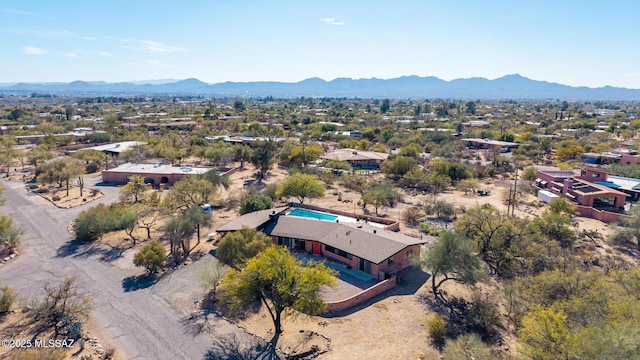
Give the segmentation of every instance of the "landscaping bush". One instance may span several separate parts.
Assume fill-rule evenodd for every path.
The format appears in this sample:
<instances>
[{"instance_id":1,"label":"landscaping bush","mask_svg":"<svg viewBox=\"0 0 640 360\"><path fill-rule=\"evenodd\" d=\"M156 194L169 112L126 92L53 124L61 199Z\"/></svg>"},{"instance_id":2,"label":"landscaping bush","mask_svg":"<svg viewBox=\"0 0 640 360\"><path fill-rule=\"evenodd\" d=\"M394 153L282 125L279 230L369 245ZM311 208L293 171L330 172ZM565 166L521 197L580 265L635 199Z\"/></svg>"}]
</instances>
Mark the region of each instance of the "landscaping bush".
<instances>
[{"instance_id":1,"label":"landscaping bush","mask_svg":"<svg viewBox=\"0 0 640 360\"><path fill-rule=\"evenodd\" d=\"M127 216L130 210L117 205L107 206L100 204L95 207L82 211L76 219L74 229L77 240L86 241L92 241L102 237L102 235L108 232L125 229L126 222L121 221L122 217Z\"/></svg>"},{"instance_id":2,"label":"landscaping bush","mask_svg":"<svg viewBox=\"0 0 640 360\"><path fill-rule=\"evenodd\" d=\"M15 291L7 286L2 286L0 289L0 314L6 313L10 311L17 297Z\"/></svg>"},{"instance_id":3,"label":"landscaping bush","mask_svg":"<svg viewBox=\"0 0 640 360\"><path fill-rule=\"evenodd\" d=\"M56 195L52 197L52 201L59 201L62 199L57 195Z\"/></svg>"},{"instance_id":4,"label":"landscaping bush","mask_svg":"<svg viewBox=\"0 0 640 360\"><path fill-rule=\"evenodd\" d=\"M489 346L482 342L482 341L476 334L468 334L459 337L454 340L448 340L442 353L442 358L445 360L472 359L490 359L495 358Z\"/></svg>"},{"instance_id":5,"label":"landscaping bush","mask_svg":"<svg viewBox=\"0 0 640 360\"><path fill-rule=\"evenodd\" d=\"M445 339L448 332L447 325L446 321L439 315L435 315L434 317L430 318L427 322L427 328L428 332L434 343L440 345L444 344Z\"/></svg>"}]
</instances>

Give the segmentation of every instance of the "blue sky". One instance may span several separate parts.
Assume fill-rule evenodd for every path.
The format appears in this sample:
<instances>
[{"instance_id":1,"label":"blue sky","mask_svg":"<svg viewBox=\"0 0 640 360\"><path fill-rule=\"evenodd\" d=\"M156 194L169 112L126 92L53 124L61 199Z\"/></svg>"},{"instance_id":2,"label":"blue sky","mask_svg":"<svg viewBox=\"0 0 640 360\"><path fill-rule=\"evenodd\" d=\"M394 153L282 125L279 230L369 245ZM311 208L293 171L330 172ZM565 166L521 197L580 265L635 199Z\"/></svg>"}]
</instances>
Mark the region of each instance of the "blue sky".
<instances>
[{"instance_id":1,"label":"blue sky","mask_svg":"<svg viewBox=\"0 0 640 360\"><path fill-rule=\"evenodd\" d=\"M640 0L582 1L506 1L476 0L406 1L290 0L176 1L154 0L65 1L1 0L0 9L0 82L13 82L93 80L118 81L197 78L210 83L229 81L299 81L312 76L330 80L340 77L363 78L391 78L406 75L435 76L447 80L472 77L494 78L516 73L530 78L578 86L596 87L605 85L640 88Z\"/></svg>"}]
</instances>

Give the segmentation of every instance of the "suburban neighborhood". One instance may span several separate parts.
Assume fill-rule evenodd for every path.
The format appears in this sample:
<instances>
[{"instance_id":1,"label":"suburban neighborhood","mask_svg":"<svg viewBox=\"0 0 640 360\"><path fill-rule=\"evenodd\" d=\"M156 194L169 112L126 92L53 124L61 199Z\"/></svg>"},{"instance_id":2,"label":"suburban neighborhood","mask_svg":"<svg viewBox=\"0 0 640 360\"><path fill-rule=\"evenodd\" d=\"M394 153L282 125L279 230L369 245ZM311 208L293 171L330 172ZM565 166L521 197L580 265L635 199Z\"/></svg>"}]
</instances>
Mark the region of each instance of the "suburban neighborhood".
<instances>
[{"instance_id":1,"label":"suburban neighborhood","mask_svg":"<svg viewBox=\"0 0 640 360\"><path fill-rule=\"evenodd\" d=\"M608 154L623 148L631 159L635 154L636 106L624 106L612 115L587 115L588 106L578 102L545 104L530 102L503 104L487 101L454 107L440 102L390 102L358 101L286 100L265 103L259 100L191 100L187 96L183 102L161 109L147 108L147 101L90 105L93 98L79 98L56 106L44 101L35 118L22 109L19 119L4 124L3 147L4 224L2 258L3 296L21 295L36 300L64 294L40 292L11 273L39 264L35 276L49 292L58 287L37 272L64 269L70 260L76 270L66 273L66 286L85 297L71 299L79 333L67 329L69 320L49 320L56 338L79 340L78 353L105 358L164 357L142 352L132 339L157 336L142 330L120 342L111 324L145 323L164 311L174 313L176 325L165 325L181 333L190 328L189 351L224 359L231 350L259 357L269 352L281 358L343 358L353 350L366 357L368 345L359 342L356 333L374 331L382 319L393 316L400 329L412 332L410 347L399 330L385 336L394 344L383 357L437 356L439 342L456 333L477 334L488 351L498 357L520 356L534 349L521 343L520 326L500 309L509 305L502 281L525 281L552 272L560 258L598 259L588 272L601 268L635 277L638 250L634 227L640 188L640 174L634 161L592 161L592 154ZM303 271L289 276L313 276L314 281L305 280L312 302L276 302L275 294L245 298L234 290L267 253ZM132 126L158 113L169 114L189 108L194 128ZM112 316L105 312L110 303L93 287L136 303L149 314ZM46 331L45 321L11 310L0 330L30 332L38 326ZM566 127L601 122L608 116L611 132L583 131L581 136L565 135ZM61 137L40 133L56 126L55 135L95 117L104 119L80 135ZM358 109L360 118L336 114L334 121L361 134L340 134L326 115L338 105L344 109ZM134 119L105 119L105 110L125 107L132 109ZM82 116L73 121L54 116L43 123L40 114L54 109ZM22 108L20 95L8 95L4 116ZM576 116L561 121L553 109L567 106ZM347 327L344 320L371 322L367 329ZM487 125L473 127L460 124L474 118L486 118ZM489 307L482 320L469 318L480 305ZM399 122L388 113L422 119ZM544 134L528 123L546 122ZM32 144L24 134L45 135ZM10 310L26 305L22 300L13 300ZM263 305L248 316L246 306ZM522 307L520 321L532 316ZM446 122L436 113L446 107ZM164 299L159 305L148 302L156 297ZM548 248L547 252L532 251L539 245ZM90 295L92 306L80 307ZM290 316L291 312L307 313L306 317ZM324 115L308 116L307 108Z\"/></svg>"},{"instance_id":2,"label":"suburban neighborhood","mask_svg":"<svg viewBox=\"0 0 640 360\"><path fill-rule=\"evenodd\" d=\"M141 0L125 2L3 1L0 14L0 138L0 359L21 360L311 360L373 359L378 360L516 360L640 359L640 344L640 53L637 49L639 2L607 4L541 1L534 2L332 1L202 1L197 3Z\"/></svg>"}]
</instances>

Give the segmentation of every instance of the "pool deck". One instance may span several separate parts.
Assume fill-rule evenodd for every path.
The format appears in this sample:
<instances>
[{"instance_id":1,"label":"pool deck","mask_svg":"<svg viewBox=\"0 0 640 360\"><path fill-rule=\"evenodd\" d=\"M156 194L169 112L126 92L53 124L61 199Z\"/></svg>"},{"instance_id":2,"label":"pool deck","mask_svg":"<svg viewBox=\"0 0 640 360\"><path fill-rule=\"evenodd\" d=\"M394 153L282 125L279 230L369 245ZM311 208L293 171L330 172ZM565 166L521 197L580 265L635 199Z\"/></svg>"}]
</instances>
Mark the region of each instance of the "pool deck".
<instances>
[{"instance_id":1,"label":"pool deck","mask_svg":"<svg viewBox=\"0 0 640 360\"><path fill-rule=\"evenodd\" d=\"M296 215L290 215L291 212L287 212L285 216L301 217L307 219L312 219L320 221L338 221L341 223L357 223L362 222L355 218L329 213L325 213L320 211L314 210L308 210L310 211L324 214L333 216L337 217L333 220L328 220L315 218ZM367 222L368 225L374 226L383 229L387 226L386 225L374 222Z\"/></svg>"}]
</instances>

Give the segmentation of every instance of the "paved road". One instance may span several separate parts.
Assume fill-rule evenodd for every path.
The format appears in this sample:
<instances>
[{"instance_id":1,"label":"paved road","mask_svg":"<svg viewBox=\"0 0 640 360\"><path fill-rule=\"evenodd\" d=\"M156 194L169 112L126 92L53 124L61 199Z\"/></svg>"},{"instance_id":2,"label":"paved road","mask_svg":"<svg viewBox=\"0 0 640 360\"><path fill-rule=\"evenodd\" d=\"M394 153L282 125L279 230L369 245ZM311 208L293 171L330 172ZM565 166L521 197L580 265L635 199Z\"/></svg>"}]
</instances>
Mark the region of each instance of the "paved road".
<instances>
[{"instance_id":1,"label":"paved road","mask_svg":"<svg viewBox=\"0 0 640 360\"><path fill-rule=\"evenodd\" d=\"M153 290L155 286L133 290L122 285L126 275L119 268L101 260L107 254L102 247L75 247L67 230L68 223L84 208L97 204L95 202L71 209L58 209L38 195L28 195L22 183L3 182L7 202L0 212L11 216L25 230L21 255L0 268L0 284L9 286L28 296L41 295L41 286L45 281L59 280L66 276L75 276L80 287L93 297L96 306L92 316L104 329L114 342L121 356L127 359L202 359L214 343L209 335L192 331L183 314L176 312L158 292ZM117 188L102 188L106 195L97 202L110 203L117 197ZM98 179L87 179L88 185ZM226 333L234 331L227 325ZM164 285L157 290L167 290Z\"/></svg>"}]
</instances>

